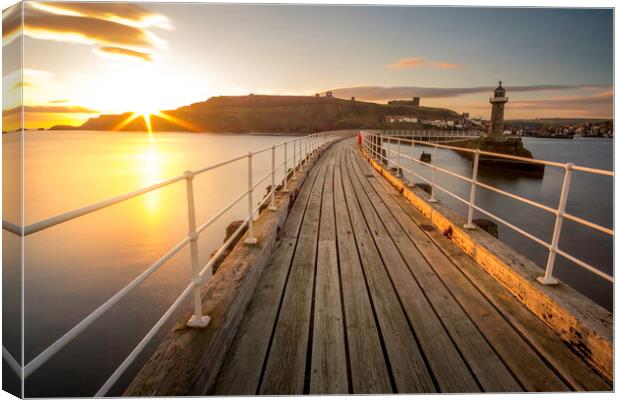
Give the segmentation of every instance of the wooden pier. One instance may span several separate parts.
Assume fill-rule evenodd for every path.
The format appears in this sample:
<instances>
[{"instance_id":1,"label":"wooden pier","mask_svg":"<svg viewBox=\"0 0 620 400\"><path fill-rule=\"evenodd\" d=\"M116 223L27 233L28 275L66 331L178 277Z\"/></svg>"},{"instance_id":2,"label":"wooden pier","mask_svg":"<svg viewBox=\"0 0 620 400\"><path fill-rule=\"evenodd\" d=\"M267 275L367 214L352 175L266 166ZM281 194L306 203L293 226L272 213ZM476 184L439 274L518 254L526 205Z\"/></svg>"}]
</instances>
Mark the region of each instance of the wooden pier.
<instances>
[{"instance_id":1,"label":"wooden pier","mask_svg":"<svg viewBox=\"0 0 620 400\"><path fill-rule=\"evenodd\" d=\"M175 327L126 391L127 395L247 395L370 393L571 391L576 390L612 391L611 383L568 346L556 333L439 230L364 159L352 138L334 143L311 164L289 210L263 268L233 316L213 312L213 323L205 330ZM194 352L191 364L185 352ZM206 290L205 304L212 300Z\"/></svg>"}]
</instances>

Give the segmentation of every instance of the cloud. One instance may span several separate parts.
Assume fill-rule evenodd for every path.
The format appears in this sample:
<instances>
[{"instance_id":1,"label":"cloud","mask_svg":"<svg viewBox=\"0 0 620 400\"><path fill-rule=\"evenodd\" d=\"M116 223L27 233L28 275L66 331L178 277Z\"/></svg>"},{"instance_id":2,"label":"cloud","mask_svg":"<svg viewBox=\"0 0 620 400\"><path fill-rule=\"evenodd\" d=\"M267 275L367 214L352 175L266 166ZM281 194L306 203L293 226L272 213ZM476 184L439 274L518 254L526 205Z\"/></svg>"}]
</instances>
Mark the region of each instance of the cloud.
<instances>
[{"instance_id":1,"label":"cloud","mask_svg":"<svg viewBox=\"0 0 620 400\"><path fill-rule=\"evenodd\" d=\"M29 82L25 82L19 81L21 82L17 82L10 88L13 89L18 89L24 87L31 87L32 85L33 84Z\"/></svg>"},{"instance_id":2,"label":"cloud","mask_svg":"<svg viewBox=\"0 0 620 400\"><path fill-rule=\"evenodd\" d=\"M53 14L30 8L26 9L24 30L26 35L39 39L66 41L87 44L96 44L121 47L151 48L160 40L155 35L142 29L106 20L89 17L83 17Z\"/></svg>"},{"instance_id":3,"label":"cloud","mask_svg":"<svg viewBox=\"0 0 620 400\"><path fill-rule=\"evenodd\" d=\"M398 69L412 68L424 65L426 62L424 59L420 58L406 58L397 61L391 64L386 65L387 68Z\"/></svg>"},{"instance_id":4,"label":"cloud","mask_svg":"<svg viewBox=\"0 0 620 400\"><path fill-rule=\"evenodd\" d=\"M147 53L123 48L115 47L103 47L98 49L96 51L117 56L117 55L131 57L141 59L145 61L152 61L151 55Z\"/></svg>"},{"instance_id":5,"label":"cloud","mask_svg":"<svg viewBox=\"0 0 620 400\"><path fill-rule=\"evenodd\" d=\"M11 42L15 38L19 35L22 21L21 4L17 4L2 11L2 24L3 46Z\"/></svg>"},{"instance_id":6,"label":"cloud","mask_svg":"<svg viewBox=\"0 0 620 400\"><path fill-rule=\"evenodd\" d=\"M41 70L29 69L24 69L9 73L3 76L2 79L4 90L3 95L13 91L18 91L25 87L44 87L48 84L49 80L53 75L49 72Z\"/></svg>"},{"instance_id":7,"label":"cloud","mask_svg":"<svg viewBox=\"0 0 620 400\"><path fill-rule=\"evenodd\" d=\"M545 99L511 101L511 107L518 109L541 109L564 110L575 110L577 111L598 109L607 106L611 112L613 105L613 91L609 90L588 96L558 96Z\"/></svg>"},{"instance_id":8,"label":"cloud","mask_svg":"<svg viewBox=\"0 0 620 400\"><path fill-rule=\"evenodd\" d=\"M51 106L39 105L37 106L24 106L22 110L26 113L72 113L91 114L95 114L100 112L85 107L79 106ZM16 114L21 113L22 106L18 106L7 110L3 110L3 116Z\"/></svg>"},{"instance_id":9,"label":"cloud","mask_svg":"<svg viewBox=\"0 0 620 400\"><path fill-rule=\"evenodd\" d=\"M171 29L171 25L165 16L150 11L137 4L111 3L27 3L25 8L24 25L24 34L35 39L69 42L95 46L100 49L96 54L105 55L110 54L148 61L152 61L151 50L158 47L162 48L166 47L166 42L156 35L144 28L151 27ZM21 20L19 13L11 12L3 14L3 24L5 28L3 32L3 45L8 45L16 36L14 31L19 30Z\"/></svg>"},{"instance_id":10,"label":"cloud","mask_svg":"<svg viewBox=\"0 0 620 400\"><path fill-rule=\"evenodd\" d=\"M132 26L144 28L152 26L167 29L171 29L172 27L167 17L148 10L138 4L126 3L92 3L70 2L59 3L51 2L37 2L31 4L34 8L55 14L75 16L88 17L110 21Z\"/></svg>"},{"instance_id":11,"label":"cloud","mask_svg":"<svg viewBox=\"0 0 620 400\"><path fill-rule=\"evenodd\" d=\"M393 63L386 65L386 68L395 69L407 69L427 66L440 69L454 69L463 68L465 65L458 63L454 63L442 61L432 61L421 58L412 57L410 58L405 58L398 60Z\"/></svg>"},{"instance_id":12,"label":"cloud","mask_svg":"<svg viewBox=\"0 0 620 400\"><path fill-rule=\"evenodd\" d=\"M387 87L377 86L360 86L356 87L338 88L331 90L336 97L345 98L349 98L353 96L360 100L381 101L396 99L403 99L417 96L427 98L447 98L478 93L489 93L494 90L495 86L444 88L407 86ZM508 92L530 92L560 90L591 89L608 89L609 85L592 85L580 84L578 85L540 85L518 86L505 86Z\"/></svg>"},{"instance_id":13,"label":"cloud","mask_svg":"<svg viewBox=\"0 0 620 400\"><path fill-rule=\"evenodd\" d=\"M65 103L69 101L65 99L60 99L58 100L53 100L48 103L54 104Z\"/></svg>"}]
</instances>

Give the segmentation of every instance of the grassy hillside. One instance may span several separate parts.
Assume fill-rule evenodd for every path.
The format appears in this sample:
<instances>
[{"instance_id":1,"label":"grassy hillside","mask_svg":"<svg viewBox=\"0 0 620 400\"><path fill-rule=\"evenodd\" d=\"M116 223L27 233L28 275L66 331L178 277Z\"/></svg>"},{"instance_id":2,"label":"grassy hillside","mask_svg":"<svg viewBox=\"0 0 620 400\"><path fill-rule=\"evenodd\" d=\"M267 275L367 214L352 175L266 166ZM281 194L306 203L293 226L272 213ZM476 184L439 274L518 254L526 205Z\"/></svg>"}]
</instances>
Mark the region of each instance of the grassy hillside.
<instances>
[{"instance_id":1,"label":"grassy hillside","mask_svg":"<svg viewBox=\"0 0 620 400\"><path fill-rule=\"evenodd\" d=\"M251 95L249 96L227 96L213 97L206 101L163 112L172 118L166 119L156 116L152 117L151 121L154 131L238 132L291 132L302 133L351 128L383 128L388 126L383 123L385 115L416 115L420 118L458 118L458 114L451 110L421 107L415 109L405 106L388 105L323 97L297 96L273 96ZM75 129L88 130L116 130L132 113L126 113L119 115L103 115L93 118ZM141 117L124 126L121 130L128 131L146 130L145 122ZM64 126L51 129L68 129ZM176 123L169 119L185 122Z\"/></svg>"}]
</instances>

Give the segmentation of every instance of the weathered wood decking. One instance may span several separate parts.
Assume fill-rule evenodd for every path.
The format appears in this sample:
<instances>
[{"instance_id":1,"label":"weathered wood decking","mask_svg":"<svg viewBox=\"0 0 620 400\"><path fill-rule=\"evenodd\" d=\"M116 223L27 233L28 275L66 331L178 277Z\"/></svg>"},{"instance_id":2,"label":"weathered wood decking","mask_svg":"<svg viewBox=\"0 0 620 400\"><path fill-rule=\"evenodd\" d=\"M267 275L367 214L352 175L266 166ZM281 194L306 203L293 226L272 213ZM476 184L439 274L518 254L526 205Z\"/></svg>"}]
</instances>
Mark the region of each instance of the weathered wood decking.
<instances>
[{"instance_id":1,"label":"weathered wood decking","mask_svg":"<svg viewBox=\"0 0 620 400\"><path fill-rule=\"evenodd\" d=\"M322 155L304 183L285 222L271 260L264 270L210 394L393 393L441 392L610 390L610 386L547 327L440 232L359 156L352 139L334 145Z\"/></svg>"}]
</instances>

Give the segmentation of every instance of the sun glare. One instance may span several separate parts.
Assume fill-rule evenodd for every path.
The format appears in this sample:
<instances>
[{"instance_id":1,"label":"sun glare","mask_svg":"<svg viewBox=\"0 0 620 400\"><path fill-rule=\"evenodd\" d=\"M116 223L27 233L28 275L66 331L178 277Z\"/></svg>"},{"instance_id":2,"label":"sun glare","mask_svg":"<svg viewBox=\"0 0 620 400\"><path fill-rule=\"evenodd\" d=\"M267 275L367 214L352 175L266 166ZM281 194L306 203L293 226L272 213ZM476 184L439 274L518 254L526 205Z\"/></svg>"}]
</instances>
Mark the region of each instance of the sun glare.
<instances>
[{"instance_id":1,"label":"sun glare","mask_svg":"<svg viewBox=\"0 0 620 400\"><path fill-rule=\"evenodd\" d=\"M119 131L132 122L139 118L143 119L146 128L148 133L151 134L155 131L153 129L152 118L155 117L160 118L178 126L194 132L200 132L200 128L189 122L168 114L163 111L151 111L143 110L141 111L135 111L119 124L112 129L115 131Z\"/></svg>"},{"instance_id":2,"label":"sun glare","mask_svg":"<svg viewBox=\"0 0 620 400\"><path fill-rule=\"evenodd\" d=\"M119 131L132 122L138 118L142 118L148 133L151 134L153 133L152 121L151 119L153 115L159 115L159 112L157 111L139 110L141 111L134 111L132 114L112 129L115 131Z\"/></svg>"},{"instance_id":3,"label":"sun glare","mask_svg":"<svg viewBox=\"0 0 620 400\"><path fill-rule=\"evenodd\" d=\"M148 133L151 134L153 133L152 125L151 120L151 116L155 113L153 113L149 111L137 111L139 112L134 113L138 115L138 117L142 117L146 126Z\"/></svg>"}]
</instances>

